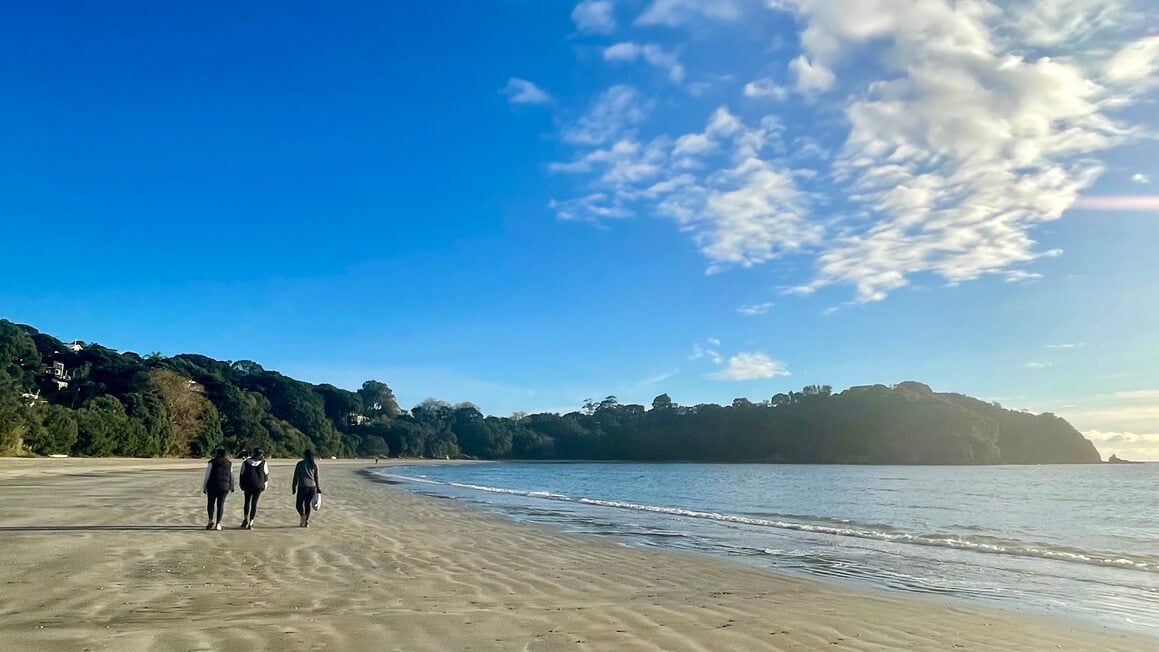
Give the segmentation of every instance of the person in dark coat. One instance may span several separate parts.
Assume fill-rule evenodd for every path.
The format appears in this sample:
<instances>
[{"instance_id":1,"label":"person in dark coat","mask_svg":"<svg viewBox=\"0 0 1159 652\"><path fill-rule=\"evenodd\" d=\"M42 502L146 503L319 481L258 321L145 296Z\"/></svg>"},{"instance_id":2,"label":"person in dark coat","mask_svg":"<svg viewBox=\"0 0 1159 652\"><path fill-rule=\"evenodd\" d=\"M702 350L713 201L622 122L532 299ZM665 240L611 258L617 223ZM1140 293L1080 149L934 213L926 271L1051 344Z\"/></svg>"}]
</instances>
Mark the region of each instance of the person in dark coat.
<instances>
[{"instance_id":1,"label":"person in dark coat","mask_svg":"<svg viewBox=\"0 0 1159 652\"><path fill-rule=\"evenodd\" d=\"M244 494L243 516L242 529L252 529L256 513L258 501L262 493L268 486L268 464L261 449L255 448L250 457L243 462L239 480L239 484Z\"/></svg>"},{"instance_id":2,"label":"person in dark coat","mask_svg":"<svg viewBox=\"0 0 1159 652\"><path fill-rule=\"evenodd\" d=\"M297 463L294 472L291 489L296 496L296 508L301 518L300 527L309 527L309 520L315 496L321 494L317 465L314 458L313 450L305 450L303 459Z\"/></svg>"},{"instance_id":3,"label":"person in dark coat","mask_svg":"<svg viewBox=\"0 0 1159 652\"><path fill-rule=\"evenodd\" d=\"M206 530L222 530L221 522L223 517L225 497L235 490L231 462L227 457L225 448L219 447L207 466L203 482L203 492L207 497L207 509L209 520Z\"/></svg>"}]
</instances>

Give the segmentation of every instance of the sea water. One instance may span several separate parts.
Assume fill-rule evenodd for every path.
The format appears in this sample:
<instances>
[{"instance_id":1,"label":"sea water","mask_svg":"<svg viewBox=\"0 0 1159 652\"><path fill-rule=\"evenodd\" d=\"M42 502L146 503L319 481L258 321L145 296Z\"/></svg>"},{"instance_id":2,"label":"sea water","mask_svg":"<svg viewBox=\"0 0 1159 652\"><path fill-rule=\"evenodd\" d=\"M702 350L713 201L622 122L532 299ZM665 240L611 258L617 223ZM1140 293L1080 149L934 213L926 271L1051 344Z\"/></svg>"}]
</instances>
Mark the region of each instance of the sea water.
<instances>
[{"instance_id":1,"label":"sea water","mask_svg":"<svg viewBox=\"0 0 1159 652\"><path fill-rule=\"evenodd\" d=\"M1159 464L968 467L593 463L496 463L468 465L399 466L376 469L379 475L419 494L453 498L515 519L553 524L573 533L615 538L629 545L664 547L731 557L745 563L894 590L951 596L1079 617L1159 635Z\"/></svg>"}]
</instances>

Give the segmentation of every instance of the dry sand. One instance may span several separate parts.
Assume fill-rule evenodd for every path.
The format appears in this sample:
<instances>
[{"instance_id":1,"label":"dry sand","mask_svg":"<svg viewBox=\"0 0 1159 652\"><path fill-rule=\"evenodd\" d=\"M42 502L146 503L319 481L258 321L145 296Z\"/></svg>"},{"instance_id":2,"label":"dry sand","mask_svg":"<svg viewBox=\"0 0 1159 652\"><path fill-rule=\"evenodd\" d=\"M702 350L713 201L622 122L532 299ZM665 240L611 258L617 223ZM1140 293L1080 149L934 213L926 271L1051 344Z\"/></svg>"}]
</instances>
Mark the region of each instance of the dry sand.
<instances>
[{"instance_id":1,"label":"dry sand","mask_svg":"<svg viewBox=\"0 0 1159 652\"><path fill-rule=\"evenodd\" d=\"M0 460L0 650L810 650L1157 650L1159 640L1083 622L890 593L865 591L765 572L704 556L631 548L598 539L561 534L546 527L516 524L442 500L412 496L359 474L368 462L323 465L324 510L309 529L299 529L288 486L289 462L276 462L255 530L240 531L241 494L229 496L225 532L207 532L200 486L203 463L192 461L69 460Z\"/></svg>"}]
</instances>

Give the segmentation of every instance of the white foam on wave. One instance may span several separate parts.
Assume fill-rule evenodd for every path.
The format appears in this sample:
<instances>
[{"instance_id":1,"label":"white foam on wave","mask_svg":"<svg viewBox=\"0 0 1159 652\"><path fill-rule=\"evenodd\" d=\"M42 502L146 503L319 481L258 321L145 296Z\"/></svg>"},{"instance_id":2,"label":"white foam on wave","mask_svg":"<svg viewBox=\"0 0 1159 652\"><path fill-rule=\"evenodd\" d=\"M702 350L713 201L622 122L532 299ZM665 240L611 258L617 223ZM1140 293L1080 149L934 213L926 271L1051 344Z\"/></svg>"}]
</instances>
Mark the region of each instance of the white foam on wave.
<instances>
[{"instance_id":1,"label":"white foam on wave","mask_svg":"<svg viewBox=\"0 0 1159 652\"><path fill-rule=\"evenodd\" d=\"M780 520L765 519L680 508L645 505L635 503L581 498L578 502L591 505L621 509L626 509L755 526L830 535L954 549L983 553L1038 558L1093 565L1133 569L1151 572L1159 572L1159 566L1154 561L1113 556L1109 557L1092 552L1077 552L1024 545L1016 542L988 543L960 536L944 535L924 535L900 532L886 532L881 530L839 527Z\"/></svg>"}]
</instances>

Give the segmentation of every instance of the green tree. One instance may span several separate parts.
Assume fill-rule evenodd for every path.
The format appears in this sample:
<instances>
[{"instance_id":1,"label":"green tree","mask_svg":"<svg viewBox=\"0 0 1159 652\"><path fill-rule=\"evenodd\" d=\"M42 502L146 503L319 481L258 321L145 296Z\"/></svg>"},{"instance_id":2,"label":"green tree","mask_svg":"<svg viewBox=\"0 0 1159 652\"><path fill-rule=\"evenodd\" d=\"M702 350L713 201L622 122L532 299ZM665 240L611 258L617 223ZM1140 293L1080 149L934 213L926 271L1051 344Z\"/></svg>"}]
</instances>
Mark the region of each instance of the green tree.
<instances>
[{"instance_id":1,"label":"green tree","mask_svg":"<svg viewBox=\"0 0 1159 652\"><path fill-rule=\"evenodd\" d=\"M666 410L671 409L675 406L672 400L667 393L665 393L654 397L652 404L652 410Z\"/></svg>"},{"instance_id":2,"label":"green tree","mask_svg":"<svg viewBox=\"0 0 1159 652\"><path fill-rule=\"evenodd\" d=\"M77 412L78 438L74 450L78 454L97 457L112 456L117 449L118 435L127 429L129 420L121 402L113 396L103 395L94 399Z\"/></svg>"},{"instance_id":3,"label":"green tree","mask_svg":"<svg viewBox=\"0 0 1159 652\"><path fill-rule=\"evenodd\" d=\"M72 410L58 405L45 405L39 406L41 426L36 439L31 446L32 451L40 455L61 454L67 454L72 450L78 438L78 425L75 414Z\"/></svg>"},{"instance_id":4,"label":"green tree","mask_svg":"<svg viewBox=\"0 0 1159 652\"><path fill-rule=\"evenodd\" d=\"M398 417L402 411L399 406L392 390L387 384L374 380L366 380L357 394L361 397L363 408L367 414L373 416L380 416L392 419Z\"/></svg>"}]
</instances>

